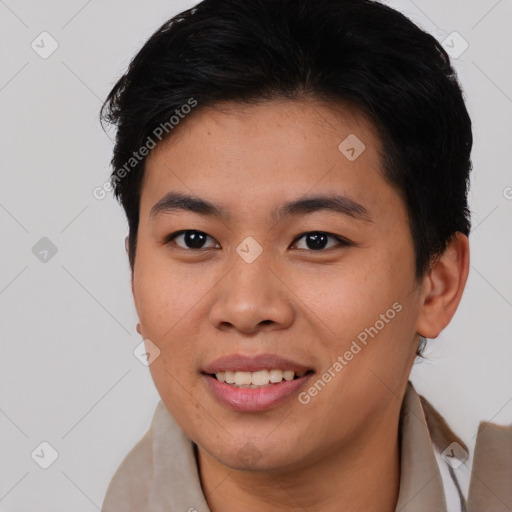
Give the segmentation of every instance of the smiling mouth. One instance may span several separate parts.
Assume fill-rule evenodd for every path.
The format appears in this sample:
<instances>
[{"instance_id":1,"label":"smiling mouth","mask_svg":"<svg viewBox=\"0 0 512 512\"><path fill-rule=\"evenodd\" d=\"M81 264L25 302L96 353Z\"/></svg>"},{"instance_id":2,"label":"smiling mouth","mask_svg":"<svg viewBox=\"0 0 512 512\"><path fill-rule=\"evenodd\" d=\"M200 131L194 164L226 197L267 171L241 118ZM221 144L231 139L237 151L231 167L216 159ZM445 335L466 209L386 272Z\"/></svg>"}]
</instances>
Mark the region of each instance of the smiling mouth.
<instances>
[{"instance_id":1,"label":"smiling mouth","mask_svg":"<svg viewBox=\"0 0 512 512\"><path fill-rule=\"evenodd\" d=\"M266 369L253 372L239 371L221 371L216 373L204 374L216 379L218 381L236 388L260 388L274 386L286 381L290 381L299 379L315 372L311 369L304 372L296 373L290 370L275 369Z\"/></svg>"}]
</instances>

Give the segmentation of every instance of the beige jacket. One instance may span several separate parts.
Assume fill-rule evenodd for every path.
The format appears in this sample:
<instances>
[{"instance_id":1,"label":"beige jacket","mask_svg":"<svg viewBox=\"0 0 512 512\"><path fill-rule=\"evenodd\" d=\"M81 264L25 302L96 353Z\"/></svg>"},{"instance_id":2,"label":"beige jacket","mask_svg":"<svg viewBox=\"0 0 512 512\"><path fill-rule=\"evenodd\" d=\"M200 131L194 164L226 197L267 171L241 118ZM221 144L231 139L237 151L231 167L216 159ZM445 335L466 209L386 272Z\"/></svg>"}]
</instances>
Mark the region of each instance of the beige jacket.
<instances>
[{"instance_id":1,"label":"beige jacket","mask_svg":"<svg viewBox=\"0 0 512 512\"><path fill-rule=\"evenodd\" d=\"M395 512L501 512L512 511L512 428L481 422L476 444L467 505L456 477L456 467L464 456L464 451L452 444L457 438L443 422L438 414L415 390L409 381L400 415L401 447L401 471L399 496ZM157 406L150 429L126 456L112 478L103 503L102 512L211 512L208 506L201 488L196 456L196 446L180 429L161 400Z\"/></svg>"}]
</instances>

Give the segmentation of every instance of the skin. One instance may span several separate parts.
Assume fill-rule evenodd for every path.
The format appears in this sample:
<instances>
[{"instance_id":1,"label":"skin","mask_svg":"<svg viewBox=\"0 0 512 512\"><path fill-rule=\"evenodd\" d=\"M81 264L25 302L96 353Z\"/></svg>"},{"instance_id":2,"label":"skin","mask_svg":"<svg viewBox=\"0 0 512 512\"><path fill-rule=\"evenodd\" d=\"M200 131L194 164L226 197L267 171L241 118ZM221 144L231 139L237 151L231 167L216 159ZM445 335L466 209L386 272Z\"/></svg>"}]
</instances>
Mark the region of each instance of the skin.
<instances>
[{"instance_id":1,"label":"skin","mask_svg":"<svg viewBox=\"0 0 512 512\"><path fill-rule=\"evenodd\" d=\"M400 472L398 434L399 411L420 336L435 338L451 319L459 303L467 277L469 262L468 239L459 233L428 275L417 281L414 272L415 256L406 209L396 189L383 178L378 134L370 122L349 106L306 100L276 100L249 106L230 103L197 109L182 122L168 140L155 148L148 157L141 195L137 252L131 281L142 338L151 340L162 352L149 368L161 399L187 436L198 445L201 484L211 512L305 510L309 511L394 512L398 497ZM205 385L200 372L206 364L223 355L275 353L314 368L316 381L346 351L360 332L373 325L397 301L403 309L306 405L294 397L279 407L258 413L236 412L219 403ZM274 222L269 213L286 201L308 195L336 192L347 196L367 208L369 221L329 211L318 211ZM181 191L225 206L232 218L220 220L188 211L174 211L150 219L150 209L169 191ZM367 147L355 161L349 161L337 147L350 134L355 134ZM341 245L332 237L325 248L316 250L301 233L320 231L350 240L350 245ZM249 265L235 249L249 235L262 246L263 253ZM168 234L187 229L207 233L203 248L189 248L183 235L165 244ZM259 455L251 462L238 458L249 440Z\"/></svg>"}]
</instances>

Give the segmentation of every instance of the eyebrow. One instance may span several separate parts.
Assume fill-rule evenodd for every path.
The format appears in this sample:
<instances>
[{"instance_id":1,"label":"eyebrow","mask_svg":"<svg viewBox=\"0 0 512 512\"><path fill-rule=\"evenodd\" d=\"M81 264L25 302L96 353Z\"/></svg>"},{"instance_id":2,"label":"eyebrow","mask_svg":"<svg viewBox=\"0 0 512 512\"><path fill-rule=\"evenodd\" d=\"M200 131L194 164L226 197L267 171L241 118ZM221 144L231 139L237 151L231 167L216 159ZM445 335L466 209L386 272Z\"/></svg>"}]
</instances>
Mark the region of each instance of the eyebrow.
<instances>
[{"instance_id":1,"label":"eyebrow","mask_svg":"<svg viewBox=\"0 0 512 512\"><path fill-rule=\"evenodd\" d=\"M308 196L285 203L271 212L271 218L277 223L287 217L311 213L318 211L330 211L367 222L372 222L368 210L362 205L344 195L336 194L320 195ZM188 211L197 213L201 215L221 218L227 220L231 218L229 211L224 207L201 198L173 191L167 194L152 207L149 215L150 219L154 219L158 216L176 211Z\"/></svg>"}]
</instances>

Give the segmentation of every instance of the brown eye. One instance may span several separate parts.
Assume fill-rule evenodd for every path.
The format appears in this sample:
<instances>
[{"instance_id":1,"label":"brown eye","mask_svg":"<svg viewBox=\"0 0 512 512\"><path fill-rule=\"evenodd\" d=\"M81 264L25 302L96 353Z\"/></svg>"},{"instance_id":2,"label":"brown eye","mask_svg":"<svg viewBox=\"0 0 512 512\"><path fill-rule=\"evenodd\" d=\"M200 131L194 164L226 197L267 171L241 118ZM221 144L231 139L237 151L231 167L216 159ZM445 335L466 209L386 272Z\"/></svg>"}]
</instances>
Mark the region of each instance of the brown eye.
<instances>
[{"instance_id":1,"label":"brown eye","mask_svg":"<svg viewBox=\"0 0 512 512\"><path fill-rule=\"evenodd\" d=\"M350 245L348 241L345 240L338 236L328 233L320 231L313 231L304 233L295 239L294 245L297 245L297 240L304 238L306 245L305 249L308 249L312 251L321 251L327 248L328 249L338 246L344 247ZM327 246L330 239L334 240L338 243L327 247ZM304 247L300 248L298 249L304 249Z\"/></svg>"},{"instance_id":2,"label":"brown eye","mask_svg":"<svg viewBox=\"0 0 512 512\"><path fill-rule=\"evenodd\" d=\"M171 242L175 243L179 247L183 249L198 250L212 247L205 247L205 243L208 238L214 239L202 231L192 230L182 230L175 233L168 235L165 239L165 244L169 244ZM181 244L176 242L177 238L181 240Z\"/></svg>"}]
</instances>

